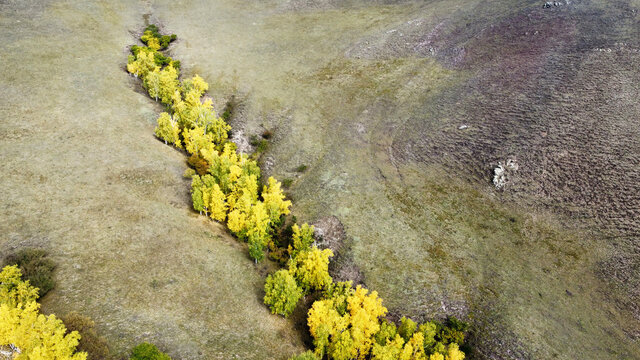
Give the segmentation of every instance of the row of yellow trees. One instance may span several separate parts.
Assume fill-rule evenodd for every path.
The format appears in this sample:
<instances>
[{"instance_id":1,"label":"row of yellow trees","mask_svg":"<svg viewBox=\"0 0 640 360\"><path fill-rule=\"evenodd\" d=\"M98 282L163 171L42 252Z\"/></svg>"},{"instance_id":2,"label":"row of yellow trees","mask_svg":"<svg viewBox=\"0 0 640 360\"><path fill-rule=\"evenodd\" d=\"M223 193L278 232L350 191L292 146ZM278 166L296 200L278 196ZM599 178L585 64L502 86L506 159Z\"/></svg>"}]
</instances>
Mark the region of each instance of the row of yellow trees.
<instances>
[{"instance_id":1,"label":"row of yellow trees","mask_svg":"<svg viewBox=\"0 0 640 360\"><path fill-rule=\"evenodd\" d=\"M140 79L151 97L165 105L168 110L159 116L155 134L166 143L185 150L198 164L200 173L192 176L191 192L194 209L226 225L237 237L248 242L250 256L257 261L263 258L265 247L270 244L276 230L290 212L291 202L285 199L280 183L270 176L262 188L260 170L256 162L244 154L238 153L236 145L228 140L229 125L214 112L211 100L204 97L209 85L198 75L179 82L179 63L160 53L167 37L157 33L157 27L155 32L146 32L141 39L147 47L133 47L127 67L129 72ZM455 337L442 335L453 330L434 323L417 324L405 318L399 328L384 319L387 311L377 294L359 286L354 289L351 282L333 282L328 270L332 251L314 246L314 226L294 224L287 251L290 258L286 268L266 277L264 301L274 313L288 316L295 308L301 297L312 292L320 295L320 299L314 302L308 314L308 325L314 340L315 352L303 354L300 358L359 359L400 360L462 360L465 354L457 348L463 337L461 329L454 329Z\"/></svg>"}]
</instances>

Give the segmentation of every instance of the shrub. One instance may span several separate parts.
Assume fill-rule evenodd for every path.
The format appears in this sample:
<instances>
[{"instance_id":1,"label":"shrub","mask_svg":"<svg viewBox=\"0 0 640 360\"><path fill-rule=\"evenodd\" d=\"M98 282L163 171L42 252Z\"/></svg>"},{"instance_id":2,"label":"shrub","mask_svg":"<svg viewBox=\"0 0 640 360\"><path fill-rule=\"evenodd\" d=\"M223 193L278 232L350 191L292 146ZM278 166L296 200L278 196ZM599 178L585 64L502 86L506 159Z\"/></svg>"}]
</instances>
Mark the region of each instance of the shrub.
<instances>
[{"instance_id":1,"label":"shrub","mask_svg":"<svg viewBox=\"0 0 640 360\"><path fill-rule=\"evenodd\" d=\"M95 323L88 317L72 312L61 318L67 329L67 332L78 331L81 336L77 349L88 353L87 360L99 360L108 358L110 352L105 339L97 334L95 330Z\"/></svg>"},{"instance_id":2,"label":"shrub","mask_svg":"<svg viewBox=\"0 0 640 360\"><path fill-rule=\"evenodd\" d=\"M188 161L189 165L191 165L199 175L204 175L208 173L209 166L210 166L208 162L206 160L199 156L195 154L194 154L189 157Z\"/></svg>"},{"instance_id":3,"label":"shrub","mask_svg":"<svg viewBox=\"0 0 640 360\"><path fill-rule=\"evenodd\" d=\"M288 360L318 360L318 359L311 350L306 352L292 357Z\"/></svg>"},{"instance_id":4,"label":"shrub","mask_svg":"<svg viewBox=\"0 0 640 360\"><path fill-rule=\"evenodd\" d=\"M289 178L284 178L282 182L283 187L288 188L292 185L293 181L293 179Z\"/></svg>"},{"instance_id":5,"label":"shrub","mask_svg":"<svg viewBox=\"0 0 640 360\"><path fill-rule=\"evenodd\" d=\"M250 136L250 144L255 147L255 152L258 153L262 153L266 151L268 147L268 142L266 139L262 139L255 135Z\"/></svg>"},{"instance_id":6,"label":"shrub","mask_svg":"<svg viewBox=\"0 0 640 360\"><path fill-rule=\"evenodd\" d=\"M133 348L131 358L130 356L129 360L171 360L171 358L166 354L160 351L155 345L145 342L140 344Z\"/></svg>"},{"instance_id":7,"label":"shrub","mask_svg":"<svg viewBox=\"0 0 640 360\"><path fill-rule=\"evenodd\" d=\"M54 288L55 284L53 277L53 272L55 268L55 263L51 260L47 258L47 252L42 249L26 248L6 257L4 261L4 266L11 265L17 265L22 272L22 276L23 280L29 280L30 284L39 289L39 297L45 296L48 292Z\"/></svg>"},{"instance_id":8,"label":"shrub","mask_svg":"<svg viewBox=\"0 0 640 360\"><path fill-rule=\"evenodd\" d=\"M188 168L184 171L183 176L183 177L188 179L192 179L193 175L197 174L196 173L195 170L191 168Z\"/></svg>"},{"instance_id":9,"label":"shrub","mask_svg":"<svg viewBox=\"0 0 640 360\"><path fill-rule=\"evenodd\" d=\"M308 166L304 164L299 166L296 169L296 171L301 173L306 171L308 167Z\"/></svg>"}]
</instances>

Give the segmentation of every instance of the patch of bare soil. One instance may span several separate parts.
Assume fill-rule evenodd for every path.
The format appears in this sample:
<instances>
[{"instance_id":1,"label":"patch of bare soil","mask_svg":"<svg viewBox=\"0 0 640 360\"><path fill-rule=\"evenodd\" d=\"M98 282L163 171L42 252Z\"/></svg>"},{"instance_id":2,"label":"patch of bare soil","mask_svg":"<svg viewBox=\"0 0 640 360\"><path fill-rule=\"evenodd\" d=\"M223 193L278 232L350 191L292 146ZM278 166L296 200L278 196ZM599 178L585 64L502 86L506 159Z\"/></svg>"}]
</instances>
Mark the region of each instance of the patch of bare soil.
<instances>
[{"instance_id":1,"label":"patch of bare soil","mask_svg":"<svg viewBox=\"0 0 640 360\"><path fill-rule=\"evenodd\" d=\"M320 219L313 223L315 227L315 234L318 239L318 247L331 249L334 253L334 257L330 263L329 271L334 281L352 281L354 286L359 285L365 285L364 275L353 259L352 246L352 239L348 238L343 225L337 217L333 216L329 216Z\"/></svg>"}]
</instances>

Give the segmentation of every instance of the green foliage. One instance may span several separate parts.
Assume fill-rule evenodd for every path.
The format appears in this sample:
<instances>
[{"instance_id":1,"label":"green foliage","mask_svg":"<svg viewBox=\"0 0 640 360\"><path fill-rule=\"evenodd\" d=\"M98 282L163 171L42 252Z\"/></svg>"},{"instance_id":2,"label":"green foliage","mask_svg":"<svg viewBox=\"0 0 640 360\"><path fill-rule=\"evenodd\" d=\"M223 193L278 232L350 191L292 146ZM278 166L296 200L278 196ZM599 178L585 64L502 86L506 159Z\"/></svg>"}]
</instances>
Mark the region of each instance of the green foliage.
<instances>
[{"instance_id":1,"label":"green foliage","mask_svg":"<svg viewBox=\"0 0 640 360\"><path fill-rule=\"evenodd\" d=\"M465 332L466 332L468 328L468 324L450 315L444 325L440 327L438 335L439 341L446 344L453 343L460 345L464 343Z\"/></svg>"},{"instance_id":2,"label":"green foliage","mask_svg":"<svg viewBox=\"0 0 640 360\"><path fill-rule=\"evenodd\" d=\"M286 317L295 309L296 305L303 294L302 290L297 284L295 279L288 270L279 270L274 274L267 277L265 284L265 292L264 303L269 306L274 314L280 314Z\"/></svg>"},{"instance_id":3,"label":"green foliage","mask_svg":"<svg viewBox=\"0 0 640 360\"><path fill-rule=\"evenodd\" d=\"M285 188L289 188L293 183L294 180L291 178L284 178L282 182L282 186Z\"/></svg>"},{"instance_id":4,"label":"green foliage","mask_svg":"<svg viewBox=\"0 0 640 360\"><path fill-rule=\"evenodd\" d=\"M308 167L307 165L303 164L299 166L296 169L296 171L301 173L306 171Z\"/></svg>"},{"instance_id":5,"label":"green foliage","mask_svg":"<svg viewBox=\"0 0 640 360\"><path fill-rule=\"evenodd\" d=\"M311 245L314 241L313 235L315 230L314 226L311 226L305 223L300 227L296 223L292 227L292 246L289 246L289 252L291 257L294 258L302 251L309 250Z\"/></svg>"},{"instance_id":6,"label":"green foliage","mask_svg":"<svg viewBox=\"0 0 640 360\"><path fill-rule=\"evenodd\" d=\"M155 345L145 342L138 345L132 349L132 354L128 360L171 360L171 358L166 354L160 351Z\"/></svg>"},{"instance_id":7,"label":"green foliage","mask_svg":"<svg viewBox=\"0 0 640 360\"><path fill-rule=\"evenodd\" d=\"M417 328L417 324L409 318L403 317L401 319L401 324L398 328L398 333L405 341L409 341L409 340L413 335Z\"/></svg>"},{"instance_id":8,"label":"green foliage","mask_svg":"<svg viewBox=\"0 0 640 360\"><path fill-rule=\"evenodd\" d=\"M162 50L167 48L171 42L176 40L177 36L174 34L168 35L164 35L160 34L159 30L156 25L151 24L145 28L143 36L141 37L141 41L150 47L154 44L158 45L157 46L156 50Z\"/></svg>"},{"instance_id":9,"label":"green foliage","mask_svg":"<svg viewBox=\"0 0 640 360\"><path fill-rule=\"evenodd\" d=\"M67 329L67 332L77 331L81 337L78 346L78 350L86 352L88 355L87 360L99 360L108 358L110 353L106 340L102 337L98 335L95 329L95 323L88 317L72 312L61 318Z\"/></svg>"},{"instance_id":10,"label":"green foliage","mask_svg":"<svg viewBox=\"0 0 640 360\"><path fill-rule=\"evenodd\" d=\"M26 248L19 251L6 257L4 261L4 266L11 265L17 265L22 273L22 278L28 281L33 286L39 289L39 297L42 297L55 287L55 281L53 278L53 272L55 269L55 263L47 257L47 251L40 249Z\"/></svg>"},{"instance_id":11,"label":"green foliage","mask_svg":"<svg viewBox=\"0 0 640 360\"><path fill-rule=\"evenodd\" d=\"M255 152L257 153L261 153L265 152L268 148L268 140L259 137L255 135L251 135L253 136L250 136L250 144L255 147Z\"/></svg>"},{"instance_id":12,"label":"green foliage","mask_svg":"<svg viewBox=\"0 0 640 360\"><path fill-rule=\"evenodd\" d=\"M375 338L376 343L383 346L387 344L388 341L392 341L396 337L397 331L396 325L388 320L384 319L380 325L380 330L376 333Z\"/></svg>"}]
</instances>

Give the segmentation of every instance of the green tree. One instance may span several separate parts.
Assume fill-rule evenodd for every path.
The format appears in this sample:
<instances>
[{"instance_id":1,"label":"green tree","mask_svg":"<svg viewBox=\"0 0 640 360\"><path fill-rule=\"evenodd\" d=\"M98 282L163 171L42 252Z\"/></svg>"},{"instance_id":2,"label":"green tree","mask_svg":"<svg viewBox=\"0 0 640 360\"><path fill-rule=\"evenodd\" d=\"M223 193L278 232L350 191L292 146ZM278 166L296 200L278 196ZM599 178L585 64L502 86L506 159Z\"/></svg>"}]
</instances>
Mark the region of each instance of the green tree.
<instances>
[{"instance_id":1,"label":"green tree","mask_svg":"<svg viewBox=\"0 0 640 360\"><path fill-rule=\"evenodd\" d=\"M398 333L405 341L409 341L409 340L413 335L417 328L417 324L413 321L410 319L403 316L401 319L401 324L398 328Z\"/></svg>"},{"instance_id":2,"label":"green tree","mask_svg":"<svg viewBox=\"0 0 640 360\"><path fill-rule=\"evenodd\" d=\"M200 215L205 209L205 204L203 198L203 183L200 176L194 175L192 178L191 191L192 199L192 203L195 210L199 211Z\"/></svg>"},{"instance_id":3,"label":"green tree","mask_svg":"<svg viewBox=\"0 0 640 360\"><path fill-rule=\"evenodd\" d=\"M286 317L292 313L303 294L302 290L297 284L295 279L288 270L281 269L274 274L268 276L265 283L265 292L264 303L269 306L274 314L280 314Z\"/></svg>"}]
</instances>

